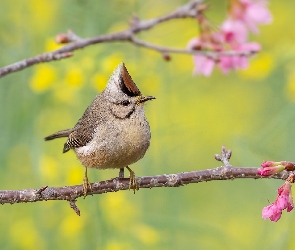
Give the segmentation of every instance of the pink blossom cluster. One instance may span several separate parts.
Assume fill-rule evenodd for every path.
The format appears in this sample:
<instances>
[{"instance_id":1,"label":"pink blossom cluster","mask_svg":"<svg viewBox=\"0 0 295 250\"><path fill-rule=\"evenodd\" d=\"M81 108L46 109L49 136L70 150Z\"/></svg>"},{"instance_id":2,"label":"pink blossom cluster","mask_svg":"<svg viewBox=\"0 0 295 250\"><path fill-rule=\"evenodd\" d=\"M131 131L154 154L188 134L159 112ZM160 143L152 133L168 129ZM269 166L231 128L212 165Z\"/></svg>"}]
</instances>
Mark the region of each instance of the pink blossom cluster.
<instances>
[{"instance_id":1,"label":"pink blossom cluster","mask_svg":"<svg viewBox=\"0 0 295 250\"><path fill-rule=\"evenodd\" d=\"M270 205L263 208L262 213L262 218L267 219L269 218L272 221L277 222L281 218L282 212L285 208L289 213L294 207L294 205L291 193L291 182L293 183L295 179L294 175L292 173L287 179L285 183L278 189L278 195L274 203ZM283 161L278 162L270 161L266 161L261 164L262 168L258 169L257 173L262 176L269 176L283 171L284 170L291 171L295 170L295 162Z\"/></svg>"},{"instance_id":2,"label":"pink blossom cluster","mask_svg":"<svg viewBox=\"0 0 295 250\"><path fill-rule=\"evenodd\" d=\"M292 199L291 190L292 184L288 181L286 181L278 190L278 195L275 201L270 205L263 208L262 213L262 218L267 219L269 218L271 221L276 222L281 218L282 212L282 211L286 209L288 213L289 212L294 209L293 197Z\"/></svg>"},{"instance_id":3,"label":"pink blossom cluster","mask_svg":"<svg viewBox=\"0 0 295 250\"><path fill-rule=\"evenodd\" d=\"M272 17L267 7L267 0L231 0L227 19L222 23L220 30L216 32L208 25L208 21L202 13L200 13L198 19L200 26L201 33L199 38L195 38L188 42L188 49L201 50L220 52L219 56L213 58L200 53L193 56L193 61L195 66L194 73L207 76L211 75L213 68L217 65L225 75L231 70L248 68L248 60L245 54L257 53L260 49L260 45L254 42L250 43L248 41L248 37L249 31L256 33L259 31L257 26L261 24L268 24L272 21ZM229 50L237 52L235 55L226 55L224 52Z\"/></svg>"}]
</instances>

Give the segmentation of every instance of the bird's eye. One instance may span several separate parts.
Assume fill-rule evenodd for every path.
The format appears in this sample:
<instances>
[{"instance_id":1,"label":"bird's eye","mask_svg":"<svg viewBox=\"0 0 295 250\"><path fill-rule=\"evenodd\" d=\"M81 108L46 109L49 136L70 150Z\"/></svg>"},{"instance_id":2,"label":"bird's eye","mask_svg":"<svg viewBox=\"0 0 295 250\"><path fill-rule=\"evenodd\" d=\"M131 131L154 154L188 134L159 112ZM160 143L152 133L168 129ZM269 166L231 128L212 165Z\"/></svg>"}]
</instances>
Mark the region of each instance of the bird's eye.
<instances>
[{"instance_id":1,"label":"bird's eye","mask_svg":"<svg viewBox=\"0 0 295 250\"><path fill-rule=\"evenodd\" d=\"M127 100L123 100L125 101L122 101L122 105L124 106L128 106L130 103L131 102Z\"/></svg>"}]
</instances>

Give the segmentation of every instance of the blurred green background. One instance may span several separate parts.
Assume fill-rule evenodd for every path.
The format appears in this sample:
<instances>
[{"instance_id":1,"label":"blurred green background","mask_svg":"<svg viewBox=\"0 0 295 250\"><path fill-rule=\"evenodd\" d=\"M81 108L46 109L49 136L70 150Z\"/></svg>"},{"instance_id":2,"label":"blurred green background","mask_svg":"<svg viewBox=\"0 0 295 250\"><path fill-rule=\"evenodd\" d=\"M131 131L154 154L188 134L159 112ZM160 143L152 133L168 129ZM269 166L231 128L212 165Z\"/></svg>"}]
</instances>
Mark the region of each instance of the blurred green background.
<instances>
[{"instance_id":1,"label":"blurred green background","mask_svg":"<svg viewBox=\"0 0 295 250\"><path fill-rule=\"evenodd\" d=\"M257 168L264 160L294 160L295 123L295 30L291 28L295 18L294 14L295 2L290 1L271 1L270 6L274 19L271 25L261 27L259 35L250 39L262 44L263 51L253 58L249 69L222 75L217 69L211 77L192 76L192 58L187 55L172 55L172 60L166 63L158 53L124 43L99 44L75 52L71 58L35 66L0 79L0 189L18 189L82 184L84 170L73 153L62 154L64 139L44 143L44 137L58 130L73 127L95 95L103 90L110 75L119 62L124 61L131 75L143 94L157 96L156 100L147 104L146 113L151 126L152 136L151 146L144 158L132 166L138 176L172 173L217 167L221 164L213 159L214 154L220 152L222 144L233 150L232 165ZM52 201L27 204L4 205L0 207L0 244L2 249L105 249L109 250L136 249L294 249L295 239L291 236L295 226L294 212L284 213L278 224L261 219L261 209L276 198L276 189L284 182L279 180L253 180L239 179L232 181L217 181L190 185L178 188L157 188L150 190L142 189L134 195L127 191L97 195L78 200L77 205L82 210L79 218L65 201ZM57 48L54 38L56 34L71 29L82 37L89 37L121 30L128 27L128 21L133 13L144 19L151 18L167 12L186 2L178 0L154 1L129 1L65 0L56 1L42 0L12 1L2 0L0 11L0 22L2 29L0 36L1 66ZM156 44L185 48L188 40L197 35L197 22L188 20L172 20L138 36ZM214 24L218 25L226 16L226 1L210 1L208 15ZM118 175L118 170L92 171L88 173L91 182L112 178Z\"/></svg>"}]
</instances>

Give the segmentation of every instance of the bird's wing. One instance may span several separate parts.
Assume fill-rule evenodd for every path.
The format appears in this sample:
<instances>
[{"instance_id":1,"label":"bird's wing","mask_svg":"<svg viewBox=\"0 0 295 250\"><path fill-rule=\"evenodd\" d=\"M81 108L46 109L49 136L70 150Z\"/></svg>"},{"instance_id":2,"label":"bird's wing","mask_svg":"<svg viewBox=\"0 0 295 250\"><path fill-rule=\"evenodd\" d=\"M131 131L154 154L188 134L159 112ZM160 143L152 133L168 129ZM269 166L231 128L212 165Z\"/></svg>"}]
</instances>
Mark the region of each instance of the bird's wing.
<instances>
[{"instance_id":1,"label":"bird's wing","mask_svg":"<svg viewBox=\"0 0 295 250\"><path fill-rule=\"evenodd\" d=\"M99 116L98 118L100 111L99 113L97 109L100 107L93 108L92 103L86 110L73 129L68 138L68 139L64 145L63 153L64 151L64 153L68 151L72 148L76 148L84 146L89 142L92 140L98 126Z\"/></svg>"},{"instance_id":2,"label":"bird's wing","mask_svg":"<svg viewBox=\"0 0 295 250\"><path fill-rule=\"evenodd\" d=\"M93 137L93 133L90 132L91 130L91 128L89 128L89 132L85 132L85 128L84 128L82 133L81 129L78 129L74 131L69 135L68 139L64 145L63 152L64 153L68 151L73 148L76 148L84 146L89 142L91 141ZM94 129L93 130L94 132Z\"/></svg>"}]
</instances>

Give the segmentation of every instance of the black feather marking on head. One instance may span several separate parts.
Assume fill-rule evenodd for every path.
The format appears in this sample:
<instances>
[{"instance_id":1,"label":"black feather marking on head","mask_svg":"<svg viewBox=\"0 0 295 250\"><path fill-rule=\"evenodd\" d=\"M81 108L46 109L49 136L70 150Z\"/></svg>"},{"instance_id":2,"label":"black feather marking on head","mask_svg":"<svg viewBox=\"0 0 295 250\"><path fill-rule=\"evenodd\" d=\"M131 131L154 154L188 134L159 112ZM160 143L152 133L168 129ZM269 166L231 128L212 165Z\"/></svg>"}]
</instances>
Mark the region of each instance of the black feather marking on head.
<instances>
[{"instance_id":1,"label":"black feather marking on head","mask_svg":"<svg viewBox=\"0 0 295 250\"><path fill-rule=\"evenodd\" d=\"M140 90L138 88L132 79L126 68L124 62L123 64L121 73L120 86L122 91L129 96L132 97L136 96L140 96L141 94Z\"/></svg>"}]
</instances>

